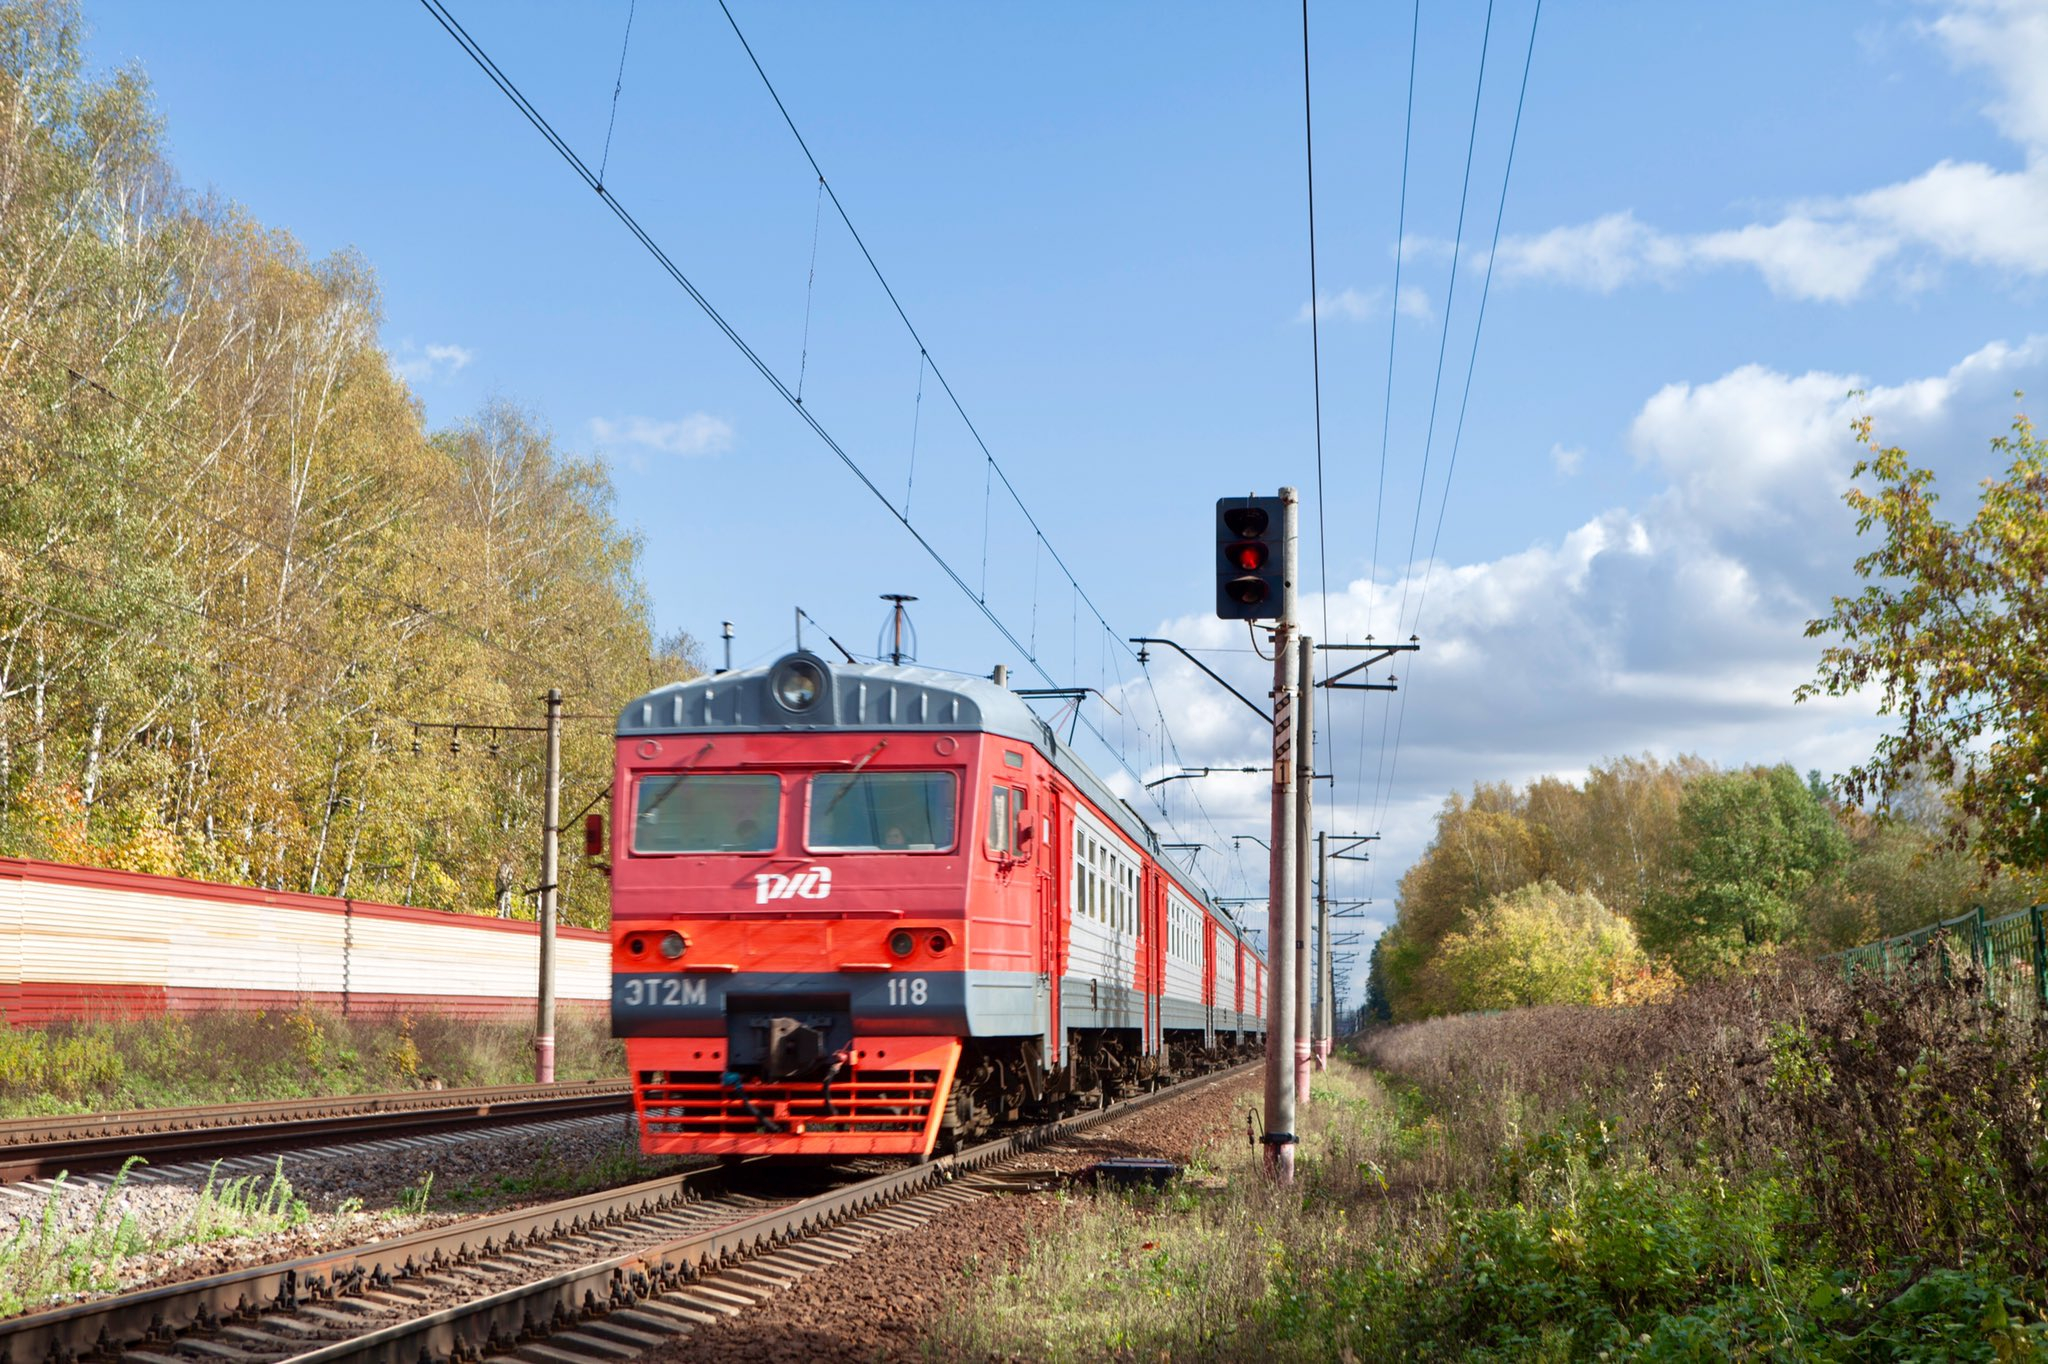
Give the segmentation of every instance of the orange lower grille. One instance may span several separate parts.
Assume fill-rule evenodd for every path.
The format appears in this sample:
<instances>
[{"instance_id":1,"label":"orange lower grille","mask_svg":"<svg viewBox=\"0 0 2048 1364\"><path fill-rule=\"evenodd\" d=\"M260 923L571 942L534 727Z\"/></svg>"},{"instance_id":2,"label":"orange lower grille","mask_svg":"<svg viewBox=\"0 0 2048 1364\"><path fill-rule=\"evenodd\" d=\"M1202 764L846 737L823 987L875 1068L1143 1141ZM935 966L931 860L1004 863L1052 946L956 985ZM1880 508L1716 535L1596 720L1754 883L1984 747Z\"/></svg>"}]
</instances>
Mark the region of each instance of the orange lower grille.
<instances>
[{"instance_id":1,"label":"orange lower grille","mask_svg":"<svg viewBox=\"0 0 2048 1364\"><path fill-rule=\"evenodd\" d=\"M782 1154L926 1154L940 1128L960 1049L957 1039L936 1039L924 1046L903 1045L911 1039L891 1039L889 1068L851 1068L827 1087L817 1082L747 1082L733 1088L718 1071L634 1069L634 1095L644 1150L653 1153Z\"/></svg>"}]
</instances>

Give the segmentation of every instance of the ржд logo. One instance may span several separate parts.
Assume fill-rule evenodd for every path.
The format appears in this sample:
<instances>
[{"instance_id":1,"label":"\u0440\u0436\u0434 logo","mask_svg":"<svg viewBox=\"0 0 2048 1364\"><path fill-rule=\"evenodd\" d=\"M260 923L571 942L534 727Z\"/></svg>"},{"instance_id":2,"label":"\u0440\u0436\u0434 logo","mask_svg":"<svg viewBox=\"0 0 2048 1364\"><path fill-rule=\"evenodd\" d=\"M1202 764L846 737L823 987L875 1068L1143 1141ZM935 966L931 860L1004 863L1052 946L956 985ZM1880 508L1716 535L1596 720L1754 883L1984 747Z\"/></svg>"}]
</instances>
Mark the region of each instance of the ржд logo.
<instances>
[{"instance_id":1,"label":"\u0440\u0436\u0434 logo","mask_svg":"<svg viewBox=\"0 0 2048 1364\"><path fill-rule=\"evenodd\" d=\"M829 896L831 889L831 870L826 867L813 866L807 869L789 874L767 872L754 874L757 893L756 904L764 904L776 900L798 899L823 900Z\"/></svg>"}]
</instances>

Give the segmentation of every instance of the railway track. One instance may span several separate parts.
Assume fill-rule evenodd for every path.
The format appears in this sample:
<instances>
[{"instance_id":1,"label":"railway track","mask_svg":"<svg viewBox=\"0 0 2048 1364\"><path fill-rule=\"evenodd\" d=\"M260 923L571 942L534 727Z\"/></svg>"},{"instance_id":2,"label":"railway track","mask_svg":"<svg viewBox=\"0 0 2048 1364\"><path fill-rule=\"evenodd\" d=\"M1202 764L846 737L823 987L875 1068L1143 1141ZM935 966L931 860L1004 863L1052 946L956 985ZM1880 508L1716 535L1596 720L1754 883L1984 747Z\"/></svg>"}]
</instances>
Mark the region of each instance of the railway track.
<instances>
[{"instance_id":1,"label":"railway track","mask_svg":"<svg viewBox=\"0 0 2048 1364\"><path fill-rule=\"evenodd\" d=\"M43 1177L66 1171L79 1175L117 1167L138 1154L155 1163L225 1157L285 1146L474 1128L481 1123L522 1122L627 1112L631 1101L625 1080L609 1080L550 1085L506 1086L356 1095L339 1097L0 1121L0 1183Z\"/></svg>"},{"instance_id":2,"label":"railway track","mask_svg":"<svg viewBox=\"0 0 2048 1364\"><path fill-rule=\"evenodd\" d=\"M119 1359L126 1364L189 1364L197 1357L257 1364L486 1359L518 1352L526 1360L621 1359L711 1319L743 1310L782 1284L851 1253L874 1236L916 1225L953 1206L1004 1187L1003 1164L1107 1120L1192 1094L1248 1069L1252 1062L1093 1111L1016 1133L931 1162L877 1172L875 1161L808 1172L760 1163L695 1170L637 1185L431 1229L377 1243L46 1311L0 1323L0 1364ZM786 1186L807 1177L829 1185L809 1194ZM759 1178L772 1168L775 1188Z\"/></svg>"}]
</instances>

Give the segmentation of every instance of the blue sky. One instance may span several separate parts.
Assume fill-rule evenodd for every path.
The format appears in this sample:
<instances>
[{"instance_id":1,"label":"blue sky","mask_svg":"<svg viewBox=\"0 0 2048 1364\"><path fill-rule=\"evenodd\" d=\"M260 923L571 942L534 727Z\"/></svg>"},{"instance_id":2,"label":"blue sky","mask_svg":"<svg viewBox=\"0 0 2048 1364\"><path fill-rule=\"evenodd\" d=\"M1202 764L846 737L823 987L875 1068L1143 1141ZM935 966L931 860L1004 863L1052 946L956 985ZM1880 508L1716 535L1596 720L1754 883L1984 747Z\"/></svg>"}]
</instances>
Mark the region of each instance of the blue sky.
<instances>
[{"instance_id":1,"label":"blue sky","mask_svg":"<svg viewBox=\"0 0 2048 1364\"><path fill-rule=\"evenodd\" d=\"M1852 582L1853 530L1840 506L1859 411L1939 470L1959 513L2019 390L2040 388L2048 218L2048 6L2015 0L1689 7L1549 0L1543 11L1454 476L1441 500L1534 0L1422 6L1391 407L1385 399L1412 9L1398 4L1312 5L1329 607L1333 635L1422 634L1397 731L1377 694L1325 707L1334 827L1381 830L1380 860L1349 883L1382 918L1446 791L1647 750L1841 770L1876 733L1867 704L1791 705L1816 656L1800 627ZM1209 618L1212 499L1295 483L1316 518L1298 12L1285 6L734 5L738 20L970 418L1116 635L1171 633L1252 689L1264 686L1244 632ZM663 623L707 642L732 619L741 663L783 651L799 604L857 652L873 650L885 591L915 592L924 662L971 671L1025 662L654 265L420 7L85 2L94 65L138 62L152 78L179 170L320 254L352 247L378 270L387 347L439 425L505 395L609 463ZM1140 777L1162 772L1160 713L1187 763L1257 762L1257 722L1178 663L1155 662L1148 690L1046 559L928 374L909 338L827 203L819 222L817 183L713 0L637 5L608 155L603 150L629 5L450 2L457 16L682 266L819 418L1061 682L1101 687L1119 702L1086 709ZM1257 778L1169 784L1165 821L1193 840L1264 829ZM1222 851L1201 859L1225 894L1257 889L1263 868ZM1425 446L1431 454L1415 563L1408 552ZM1468 136L1474 145L1464 236L1454 247ZM1440 345L1446 357L1435 435L1427 427Z\"/></svg>"}]
</instances>

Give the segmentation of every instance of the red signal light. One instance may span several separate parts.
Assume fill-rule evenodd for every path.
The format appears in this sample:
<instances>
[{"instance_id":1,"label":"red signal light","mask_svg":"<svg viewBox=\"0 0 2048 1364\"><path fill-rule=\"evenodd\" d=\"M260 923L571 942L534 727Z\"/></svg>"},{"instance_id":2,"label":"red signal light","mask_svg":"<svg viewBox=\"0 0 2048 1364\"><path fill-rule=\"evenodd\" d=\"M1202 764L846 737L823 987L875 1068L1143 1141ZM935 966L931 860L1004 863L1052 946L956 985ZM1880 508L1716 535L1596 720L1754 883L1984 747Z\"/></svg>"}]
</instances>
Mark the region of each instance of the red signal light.
<instances>
[{"instance_id":1,"label":"red signal light","mask_svg":"<svg viewBox=\"0 0 2048 1364\"><path fill-rule=\"evenodd\" d=\"M1235 568L1245 572L1253 572L1264 566L1268 559L1269 547L1262 543L1252 541L1230 545L1226 551L1226 556Z\"/></svg>"}]
</instances>

